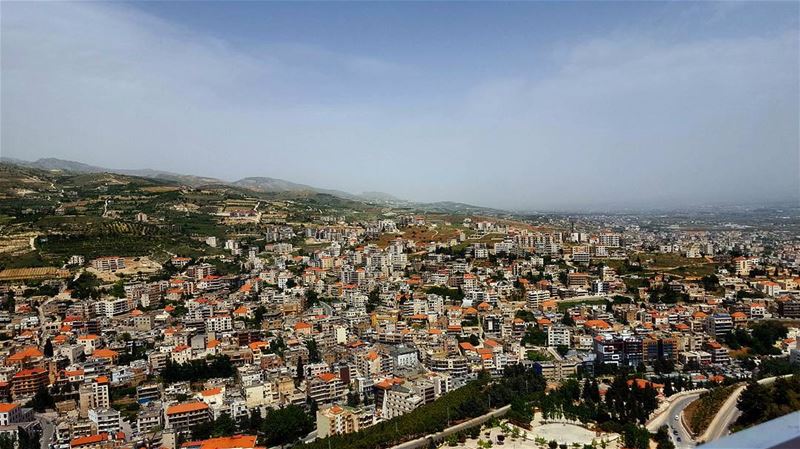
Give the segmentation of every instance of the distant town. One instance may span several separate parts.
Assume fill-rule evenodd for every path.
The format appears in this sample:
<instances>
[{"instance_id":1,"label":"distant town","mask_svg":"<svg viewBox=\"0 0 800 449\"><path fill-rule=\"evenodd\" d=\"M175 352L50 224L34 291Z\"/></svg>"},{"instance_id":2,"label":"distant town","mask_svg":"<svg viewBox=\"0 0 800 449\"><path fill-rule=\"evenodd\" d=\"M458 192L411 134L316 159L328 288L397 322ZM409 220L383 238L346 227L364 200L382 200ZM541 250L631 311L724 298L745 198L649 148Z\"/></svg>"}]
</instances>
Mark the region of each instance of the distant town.
<instances>
[{"instance_id":1,"label":"distant town","mask_svg":"<svg viewBox=\"0 0 800 449\"><path fill-rule=\"evenodd\" d=\"M379 198L350 198L298 188L281 190L210 183L204 179L149 177L110 173L83 173L2 163L0 175L0 449L175 449L495 447L600 449L691 448L800 409L800 223L797 206L701 209L671 213L517 214L460 205L424 205Z\"/></svg>"}]
</instances>

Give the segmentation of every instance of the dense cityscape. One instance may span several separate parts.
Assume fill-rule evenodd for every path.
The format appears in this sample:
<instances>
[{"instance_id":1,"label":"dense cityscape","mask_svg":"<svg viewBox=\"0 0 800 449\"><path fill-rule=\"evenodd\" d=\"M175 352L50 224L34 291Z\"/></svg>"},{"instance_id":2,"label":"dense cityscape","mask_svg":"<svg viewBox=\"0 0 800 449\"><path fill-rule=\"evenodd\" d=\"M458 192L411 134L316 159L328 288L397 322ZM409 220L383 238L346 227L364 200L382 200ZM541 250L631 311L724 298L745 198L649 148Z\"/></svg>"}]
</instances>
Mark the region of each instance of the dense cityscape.
<instances>
[{"instance_id":1,"label":"dense cityscape","mask_svg":"<svg viewBox=\"0 0 800 449\"><path fill-rule=\"evenodd\" d=\"M314 0L56 1L0 0L0 449L800 449L800 1L560 1Z\"/></svg>"},{"instance_id":2,"label":"dense cityscape","mask_svg":"<svg viewBox=\"0 0 800 449\"><path fill-rule=\"evenodd\" d=\"M418 204L386 199L357 199L304 190L271 191L249 182L247 187L185 176L177 180L85 170L45 169L17 162L1 164L0 355L0 445L4 449L100 449L123 448L174 449L487 447L504 444L522 448L688 448L800 409L800 340L800 222L794 206L731 207L630 214L515 214L457 204Z\"/></svg>"}]
</instances>

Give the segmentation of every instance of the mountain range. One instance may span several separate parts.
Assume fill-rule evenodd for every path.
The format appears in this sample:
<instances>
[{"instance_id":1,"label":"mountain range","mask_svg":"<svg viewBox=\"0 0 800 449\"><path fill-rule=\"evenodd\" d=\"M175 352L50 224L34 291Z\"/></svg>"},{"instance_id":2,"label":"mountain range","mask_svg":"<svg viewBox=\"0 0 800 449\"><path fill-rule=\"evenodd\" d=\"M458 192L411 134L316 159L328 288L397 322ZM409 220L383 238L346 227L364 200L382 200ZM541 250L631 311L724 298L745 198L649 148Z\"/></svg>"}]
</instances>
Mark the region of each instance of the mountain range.
<instances>
[{"instance_id":1,"label":"mountain range","mask_svg":"<svg viewBox=\"0 0 800 449\"><path fill-rule=\"evenodd\" d=\"M204 185L217 184L234 186L262 192L309 192L322 193L348 199L367 201L404 202L389 194L381 192L367 192L360 194L354 194L338 190L320 188L276 178L266 177L249 177L230 182L216 178L181 174L165 171L150 169L118 169L96 166L74 161L52 158L41 158L35 161L29 161L13 158L1 157L0 161L17 165L51 171L56 170L77 173L112 173L171 181L195 187Z\"/></svg>"},{"instance_id":2,"label":"mountain range","mask_svg":"<svg viewBox=\"0 0 800 449\"><path fill-rule=\"evenodd\" d=\"M209 185L224 185L242 188L260 192L309 192L325 194L351 200L390 204L398 206L411 206L418 209L434 212L499 214L505 211L462 203L446 201L431 203L417 203L399 199L388 193L371 191L357 194L331 189L325 189L281 179L268 177L248 177L233 181L227 181L216 178L182 174L159 170L149 169L116 169L96 166L74 161L52 158L41 158L35 161L27 161L19 159L6 157L0 157L0 162L31 168L50 171L60 171L76 173L112 173L175 182L194 187Z\"/></svg>"}]
</instances>

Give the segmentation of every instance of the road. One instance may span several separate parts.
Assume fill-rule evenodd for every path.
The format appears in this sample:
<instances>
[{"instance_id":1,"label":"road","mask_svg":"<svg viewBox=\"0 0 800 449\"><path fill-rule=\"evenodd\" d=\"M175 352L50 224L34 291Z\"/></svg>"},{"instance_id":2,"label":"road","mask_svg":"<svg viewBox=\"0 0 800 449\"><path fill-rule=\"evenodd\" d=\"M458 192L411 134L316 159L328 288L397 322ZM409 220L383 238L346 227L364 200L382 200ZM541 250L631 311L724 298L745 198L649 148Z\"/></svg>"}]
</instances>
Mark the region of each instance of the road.
<instances>
[{"instance_id":1,"label":"road","mask_svg":"<svg viewBox=\"0 0 800 449\"><path fill-rule=\"evenodd\" d=\"M50 417L43 414L37 414L37 419L41 425L42 431L40 441L40 445L41 449L48 449L51 442L53 442L55 434L55 425L53 421Z\"/></svg>"},{"instance_id":2,"label":"road","mask_svg":"<svg viewBox=\"0 0 800 449\"><path fill-rule=\"evenodd\" d=\"M682 416L684 410L688 405L699 397L699 395L695 396L688 396L677 401L676 401L674 410L671 411L671 415L669 418L669 431L670 437L675 445L676 449L690 449L695 447L696 443L689 432L683 424ZM673 419L676 414L680 419Z\"/></svg>"},{"instance_id":3,"label":"road","mask_svg":"<svg viewBox=\"0 0 800 449\"><path fill-rule=\"evenodd\" d=\"M671 439L675 445L676 449L692 449L697 445L688 431L683 425L681 417L684 409L701 395L705 391L696 391L698 392L681 397L670 404L665 412L648 424L647 429L653 432L664 425L668 425L668 431ZM675 419L677 415L679 419Z\"/></svg>"},{"instance_id":4,"label":"road","mask_svg":"<svg viewBox=\"0 0 800 449\"><path fill-rule=\"evenodd\" d=\"M703 389L699 389L692 392L684 392L673 395L673 402L671 402L665 411L661 412L655 417L647 423L647 429L651 432L656 432L661 426L670 424L669 421L674 419L674 415L679 414L685 407L690 402L697 398L707 390ZM682 401L685 398L691 398L685 405Z\"/></svg>"},{"instance_id":5,"label":"road","mask_svg":"<svg viewBox=\"0 0 800 449\"><path fill-rule=\"evenodd\" d=\"M708 442L713 441L729 434L731 426L741 414L737 407L739 397L746 387L746 384L735 390L722 406L710 424L708 428L702 437L703 441ZM762 379L757 382L762 385L769 385L775 382L778 377L791 377L791 375L785 376L776 376Z\"/></svg>"},{"instance_id":6,"label":"road","mask_svg":"<svg viewBox=\"0 0 800 449\"><path fill-rule=\"evenodd\" d=\"M701 436L706 441L712 441L728 434L730 426L733 424L740 414L740 412L736 406L740 395L747 385L743 385L736 388L729 397L723 404L717 414L713 419L705 433Z\"/></svg>"},{"instance_id":7,"label":"road","mask_svg":"<svg viewBox=\"0 0 800 449\"><path fill-rule=\"evenodd\" d=\"M447 428L440 432L413 440L394 446L389 449L410 449L425 448L429 447L431 438L434 441L440 441L450 435L472 427L480 425L494 417L499 417L505 415L512 406L507 405L480 416Z\"/></svg>"}]
</instances>

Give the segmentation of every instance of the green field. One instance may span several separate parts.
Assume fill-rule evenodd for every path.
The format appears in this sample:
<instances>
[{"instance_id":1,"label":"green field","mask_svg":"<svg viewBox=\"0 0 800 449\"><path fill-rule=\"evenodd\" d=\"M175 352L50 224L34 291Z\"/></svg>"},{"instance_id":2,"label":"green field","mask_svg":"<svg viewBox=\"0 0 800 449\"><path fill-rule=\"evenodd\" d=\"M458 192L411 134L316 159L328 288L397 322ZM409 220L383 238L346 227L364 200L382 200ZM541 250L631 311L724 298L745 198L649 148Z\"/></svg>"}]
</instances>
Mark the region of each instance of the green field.
<instances>
[{"instance_id":1,"label":"green field","mask_svg":"<svg viewBox=\"0 0 800 449\"><path fill-rule=\"evenodd\" d=\"M608 303L608 301L604 299L592 299L594 300L589 300L577 302L558 302L558 308L559 312L563 312L570 308L579 306L584 305L604 305Z\"/></svg>"}]
</instances>

